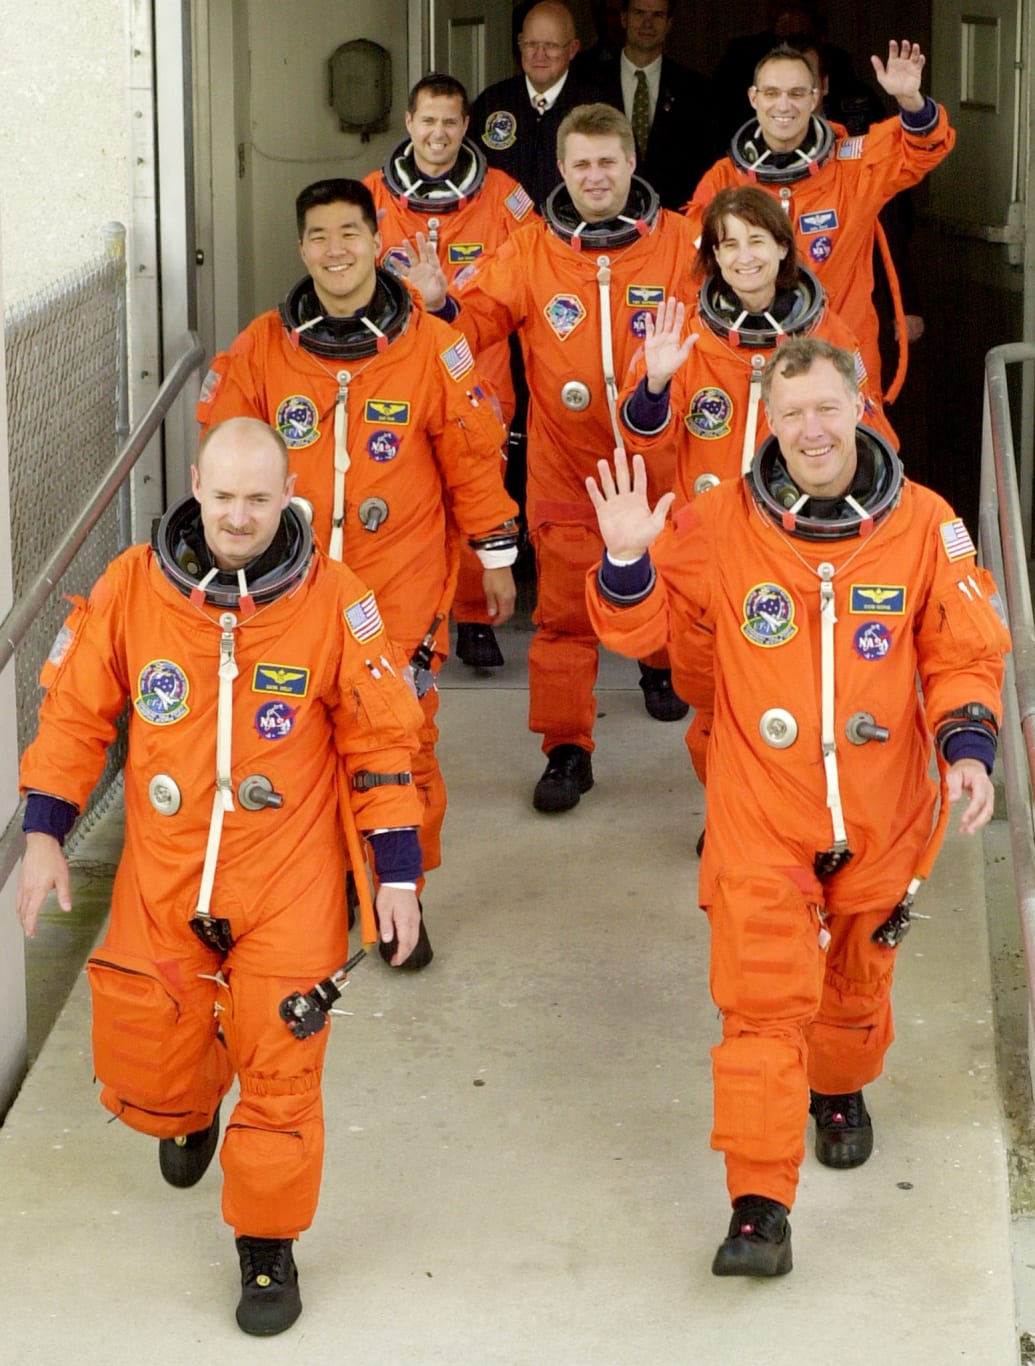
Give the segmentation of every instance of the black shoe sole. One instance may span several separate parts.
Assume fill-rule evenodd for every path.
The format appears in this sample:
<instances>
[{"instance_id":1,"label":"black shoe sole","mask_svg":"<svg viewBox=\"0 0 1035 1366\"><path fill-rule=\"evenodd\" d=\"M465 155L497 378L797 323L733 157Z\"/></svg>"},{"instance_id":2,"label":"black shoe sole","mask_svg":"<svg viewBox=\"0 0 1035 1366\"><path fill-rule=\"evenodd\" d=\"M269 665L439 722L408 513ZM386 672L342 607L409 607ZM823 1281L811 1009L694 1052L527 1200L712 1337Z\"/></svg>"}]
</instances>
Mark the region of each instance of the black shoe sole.
<instances>
[{"instance_id":1,"label":"black shoe sole","mask_svg":"<svg viewBox=\"0 0 1035 1366\"><path fill-rule=\"evenodd\" d=\"M673 722L685 719L689 712L689 705L684 703L675 695L671 693L651 693L644 691L644 698L645 709L651 718L661 722Z\"/></svg>"},{"instance_id":2,"label":"black shoe sole","mask_svg":"<svg viewBox=\"0 0 1035 1366\"><path fill-rule=\"evenodd\" d=\"M574 795L567 791L561 791L562 783L546 782L545 778L539 780L534 791L533 800L533 808L541 813L556 814L573 809L579 802L581 795L589 791L594 785L594 780L592 776L575 784Z\"/></svg>"},{"instance_id":3,"label":"black shoe sole","mask_svg":"<svg viewBox=\"0 0 1035 1366\"><path fill-rule=\"evenodd\" d=\"M159 1164L162 1177L169 1184L177 1188L185 1189L193 1186L201 1180L210 1165L218 1144L220 1129L220 1110L218 1105L211 1122L206 1131L195 1131L206 1136L192 1146L182 1146L177 1144L175 1139L159 1139Z\"/></svg>"},{"instance_id":4,"label":"black shoe sole","mask_svg":"<svg viewBox=\"0 0 1035 1366\"><path fill-rule=\"evenodd\" d=\"M395 971L419 971L432 962L434 953L422 918L421 920L417 944L406 959L401 964L392 965L391 960L398 948L398 941L395 937L387 943L379 940L378 949L381 957Z\"/></svg>"},{"instance_id":5,"label":"black shoe sole","mask_svg":"<svg viewBox=\"0 0 1035 1366\"><path fill-rule=\"evenodd\" d=\"M235 1314L238 1327L248 1335L264 1337L277 1335L291 1327L298 1319L302 1311L302 1304L296 1280L292 1293L288 1293L278 1303L266 1303L256 1297L254 1303L249 1296L243 1293Z\"/></svg>"},{"instance_id":6,"label":"black shoe sole","mask_svg":"<svg viewBox=\"0 0 1035 1366\"><path fill-rule=\"evenodd\" d=\"M790 1228L788 1224L786 1235L780 1243L776 1244L758 1239L751 1239L741 1236L729 1238L720 1245L712 1264L712 1273L717 1276L773 1277L788 1274L793 1268Z\"/></svg>"},{"instance_id":7,"label":"black shoe sole","mask_svg":"<svg viewBox=\"0 0 1035 1366\"><path fill-rule=\"evenodd\" d=\"M494 633L490 627L488 636L474 639L462 645L458 635L455 654L459 661L468 667L475 669L489 669L502 667L505 661Z\"/></svg>"},{"instance_id":8,"label":"black shoe sole","mask_svg":"<svg viewBox=\"0 0 1035 1366\"><path fill-rule=\"evenodd\" d=\"M834 1138L827 1137L822 1131L816 1131L815 1154L818 1161L824 1166L835 1169L849 1169L863 1165L873 1153L873 1133L872 1126L864 1129L854 1129L846 1132L842 1131Z\"/></svg>"}]
</instances>

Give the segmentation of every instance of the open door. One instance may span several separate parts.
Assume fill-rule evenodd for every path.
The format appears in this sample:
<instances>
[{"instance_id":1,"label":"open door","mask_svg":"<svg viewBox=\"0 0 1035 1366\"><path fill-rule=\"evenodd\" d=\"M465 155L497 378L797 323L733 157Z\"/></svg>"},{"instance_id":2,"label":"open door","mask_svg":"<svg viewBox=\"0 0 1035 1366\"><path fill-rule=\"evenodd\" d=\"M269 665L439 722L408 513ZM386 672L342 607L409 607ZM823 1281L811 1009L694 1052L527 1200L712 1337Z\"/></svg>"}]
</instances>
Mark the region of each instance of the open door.
<instances>
[{"instance_id":1,"label":"open door","mask_svg":"<svg viewBox=\"0 0 1035 1366\"><path fill-rule=\"evenodd\" d=\"M430 0L431 70L449 73L464 84L472 101L486 86L509 76L513 72L511 27L512 6L509 0Z\"/></svg>"}]
</instances>

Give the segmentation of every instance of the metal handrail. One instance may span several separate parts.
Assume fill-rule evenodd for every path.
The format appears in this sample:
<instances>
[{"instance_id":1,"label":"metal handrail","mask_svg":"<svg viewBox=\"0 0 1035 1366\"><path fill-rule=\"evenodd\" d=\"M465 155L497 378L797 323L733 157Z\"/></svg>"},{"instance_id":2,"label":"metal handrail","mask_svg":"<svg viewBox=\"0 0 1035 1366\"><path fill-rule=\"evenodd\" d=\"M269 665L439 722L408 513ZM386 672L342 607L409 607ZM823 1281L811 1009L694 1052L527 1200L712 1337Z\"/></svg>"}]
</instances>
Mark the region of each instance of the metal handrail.
<instances>
[{"instance_id":1,"label":"metal handrail","mask_svg":"<svg viewBox=\"0 0 1035 1366\"><path fill-rule=\"evenodd\" d=\"M205 353L197 334L191 331L186 335L191 347L177 362L164 381L146 413L110 467L96 492L29 587L0 624L0 673L9 664L18 645L25 636L45 602L158 429L191 375L202 363Z\"/></svg>"},{"instance_id":2,"label":"metal handrail","mask_svg":"<svg viewBox=\"0 0 1035 1366\"><path fill-rule=\"evenodd\" d=\"M1035 789L1035 620L1033 614L1006 374L1007 364L1035 362L1035 344L1019 343L993 348L986 356L979 514L979 543L983 559L1005 591L1007 615L1012 639L1012 653L1008 656L1003 701L1002 760L1012 859L1028 985L1029 1072L1035 1092L1035 1022L1031 1013L1035 995L1035 828L1033 824L1032 794Z\"/></svg>"},{"instance_id":3,"label":"metal handrail","mask_svg":"<svg viewBox=\"0 0 1035 1366\"><path fill-rule=\"evenodd\" d=\"M19 643L23 640L51 593L160 426L191 375L202 363L205 353L197 334L187 333L189 348L169 372L140 423L135 427L91 499L27 590L0 624L0 672L10 664ZM5 886L22 854L23 842L21 827L23 803L19 803L0 839L0 887Z\"/></svg>"}]
</instances>

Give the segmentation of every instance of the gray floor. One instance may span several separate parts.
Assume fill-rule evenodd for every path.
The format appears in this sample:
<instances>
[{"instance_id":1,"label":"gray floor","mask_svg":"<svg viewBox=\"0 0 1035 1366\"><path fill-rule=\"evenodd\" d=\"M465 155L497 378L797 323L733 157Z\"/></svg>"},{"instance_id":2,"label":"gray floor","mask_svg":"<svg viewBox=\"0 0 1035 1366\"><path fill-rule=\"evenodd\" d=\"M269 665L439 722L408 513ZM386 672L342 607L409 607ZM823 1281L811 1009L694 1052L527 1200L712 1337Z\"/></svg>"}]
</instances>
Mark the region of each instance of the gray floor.
<instances>
[{"instance_id":1,"label":"gray floor","mask_svg":"<svg viewBox=\"0 0 1035 1366\"><path fill-rule=\"evenodd\" d=\"M708 1267L729 1217L720 1156L710 1151L710 1048L720 1033L707 990L707 924L693 902L703 799L682 747L681 730L646 718L631 665L607 656L602 677L595 788L565 817L536 816L528 798L543 763L526 725L522 630L502 632L510 662L498 676L479 680L451 662L443 679L442 758L450 790L445 866L431 876L424 901L437 960L423 975L394 976L377 959L359 965L341 1003L327 1068L328 1149L320 1214L297 1248L306 1311L295 1329L268 1344L241 1336L232 1320L238 1281L231 1236L220 1220L218 1165L192 1191L174 1192L159 1180L154 1142L108 1122L91 1082L86 985L81 976L0 1134L1 1362L218 1363L337 1360L356 1366L540 1366L733 1366L741 1363L912 1366L957 1362L1010 1366L1019 1361L1007 1171L1008 1132L998 1084L982 843L952 835L918 908L930 913L899 951L896 1042L883 1077L868 1093L878 1135L873 1159L858 1171L830 1172L807 1155L793 1220L795 1272L773 1283L714 1279Z\"/></svg>"}]
</instances>

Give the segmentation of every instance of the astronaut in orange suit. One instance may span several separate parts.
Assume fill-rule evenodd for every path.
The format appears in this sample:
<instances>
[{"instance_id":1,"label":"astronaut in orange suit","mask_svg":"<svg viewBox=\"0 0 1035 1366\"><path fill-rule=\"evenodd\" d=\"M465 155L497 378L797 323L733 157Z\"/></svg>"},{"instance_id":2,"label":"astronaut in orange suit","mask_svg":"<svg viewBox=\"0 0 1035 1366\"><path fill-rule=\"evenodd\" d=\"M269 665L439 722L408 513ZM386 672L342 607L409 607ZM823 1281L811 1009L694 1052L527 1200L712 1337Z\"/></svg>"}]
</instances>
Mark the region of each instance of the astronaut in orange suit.
<instances>
[{"instance_id":1,"label":"astronaut in orange suit","mask_svg":"<svg viewBox=\"0 0 1035 1366\"><path fill-rule=\"evenodd\" d=\"M205 1172L219 1140L219 1105L236 1075L241 1089L221 1149L224 1218L234 1228L243 1278L237 1321L245 1332L264 1336L288 1328L302 1310L291 1244L314 1219L324 1154L321 1076L329 1029L296 1038L280 1013L280 1002L338 971L348 954L344 833L351 823L368 834L380 880L376 903L383 949L404 962L418 942L421 802L410 775L423 715L403 677L407 662L388 639L373 594L352 571L315 551L307 521L289 501L294 487L283 440L266 425L246 417L217 426L204 438L192 476L193 493L166 512L148 545L135 546L112 562L85 601L77 599L44 669L39 733L21 760L27 846L17 893L18 917L31 936L43 898L55 887L63 910L71 909L68 870L60 847L100 775L116 721L129 699L125 845L115 883L109 928L86 966L92 991L94 1065L103 1104L129 1127L158 1138L161 1171L173 1186L193 1186Z\"/></svg>"},{"instance_id":2,"label":"astronaut in orange suit","mask_svg":"<svg viewBox=\"0 0 1035 1366\"><path fill-rule=\"evenodd\" d=\"M685 211L698 232L704 209L719 190L732 184L757 184L775 197L793 221L801 259L815 272L833 306L860 345L867 374L879 384L878 318L873 303L873 253L878 213L900 191L917 183L947 157L956 140L944 108L919 92L925 59L917 43L891 41L886 65L876 55L871 59L878 84L899 104L900 116L874 124L865 135L850 137L817 112L822 102L815 72L799 50L777 47L758 64L748 96L756 114L732 139L730 152L704 175Z\"/></svg>"},{"instance_id":3,"label":"astronaut in orange suit","mask_svg":"<svg viewBox=\"0 0 1035 1366\"><path fill-rule=\"evenodd\" d=\"M759 187L740 185L723 188L705 210L695 271L702 284L684 337L685 305L670 298L649 326L642 359L619 399L620 420L630 448L653 460L663 451L675 459L674 482L677 508L727 478L736 478L749 469L758 445L769 433L760 397L763 368L774 347L791 335L816 335L853 354L865 404L863 421L898 449L898 439L882 410L879 388L868 379L855 338L835 313L815 275L798 264L794 229L777 203ZM711 726L710 679L704 678L685 688L685 698L696 708L686 738L698 777L705 782L707 738Z\"/></svg>"},{"instance_id":4,"label":"astronaut in orange suit","mask_svg":"<svg viewBox=\"0 0 1035 1366\"><path fill-rule=\"evenodd\" d=\"M382 244L381 265L392 271L397 263L408 264L407 246L420 230L439 251L451 286L455 288L471 273L478 258L500 245L520 224L535 217L533 202L521 186L506 173L488 166L482 150L466 137L469 119L468 95L462 83L447 74L433 73L422 78L410 92L405 120L408 136L387 155L382 169L363 178L374 199ZM457 626L456 655L463 663L476 667L499 667L504 661L486 607L477 555L463 544L453 611ZM508 343L504 340L478 355L478 370L499 398L503 423L508 429L514 416L515 402Z\"/></svg>"},{"instance_id":5,"label":"astronaut in orange suit","mask_svg":"<svg viewBox=\"0 0 1035 1366\"><path fill-rule=\"evenodd\" d=\"M700 871L699 898L711 924L710 989L723 1017L723 1041L713 1050L714 1108L712 1146L723 1151L734 1214L712 1266L716 1275L778 1276L792 1270L789 1223L810 1107L816 1119L816 1157L829 1167L857 1167L872 1152L873 1128L862 1089L878 1077L893 1036L890 995L896 945L908 926L911 900L937 849L931 830L937 787L928 775L933 737L943 777L941 810L967 794L961 829L972 834L990 818L1004 651L1010 647L991 575L977 564L967 529L938 494L904 480L899 459L886 443L857 424L864 408L851 355L816 337L784 342L767 365L762 387L771 432L744 479L720 484L664 525L672 494L650 509L641 457L600 464L601 487L589 481L607 551L600 568L586 580L590 613L604 643L632 656L668 644L676 682L703 651L714 658L715 714L708 759L708 834Z\"/></svg>"},{"instance_id":6,"label":"astronaut in orange suit","mask_svg":"<svg viewBox=\"0 0 1035 1366\"><path fill-rule=\"evenodd\" d=\"M413 775L426 804L421 836L425 872L439 865L446 794L436 755L438 694L433 679L448 651L447 617L455 590L457 533L467 538L482 562L485 597L491 619L502 624L512 614L515 592L510 566L517 556L517 508L502 486L500 451L504 431L478 376L467 339L412 304L409 291L394 275L375 265L382 249L371 192L357 180L330 179L306 187L295 201L301 256L310 273L291 290L281 307L258 316L211 365L196 412L203 428L234 415L254 415L276 427L285 439L299 494L312 505L314 537L333 559L343 559L375 592L389 634L413 660L425 721ZM426 954L405 966L423 967Z\"/></svg>"},{"instance_id":7,"label":"astronaut in orange suit","mask_svg":"<svg viewBox=\"0 0 1035 1366\"><path fill-rule=\"evenodd\" d=\"M521 227L495 254L483 258L453 300L435 253L424 250L409 275L430 309L443 311L469 339L476 353L514 332L520 339L529 387L527 512L537 563L538 589L534 636L529 653L530 730L541 734L548 763L532 797L535 808L547 812L568 811L593 784L592 754L598 645L586 614L582 580L586 569L599 557L600 543L584 482L600 455L622 441L617 414L618 389L642 345L647 321L669 293L691 298L694 238L684 217L661 210L654 190L635 176L634 140L626 116L609 105L580 105L566 116L558 132L558 155L563 181L546 200L543 221ZM641 682L648 711L661 720L685 717L686 705L674 694L664 652L641 661ZM657 492L669 487L669 470L663 469Z\"/></svg>"}]
</instances>

